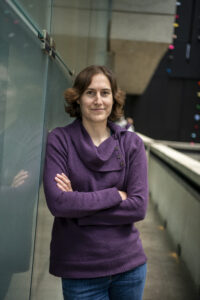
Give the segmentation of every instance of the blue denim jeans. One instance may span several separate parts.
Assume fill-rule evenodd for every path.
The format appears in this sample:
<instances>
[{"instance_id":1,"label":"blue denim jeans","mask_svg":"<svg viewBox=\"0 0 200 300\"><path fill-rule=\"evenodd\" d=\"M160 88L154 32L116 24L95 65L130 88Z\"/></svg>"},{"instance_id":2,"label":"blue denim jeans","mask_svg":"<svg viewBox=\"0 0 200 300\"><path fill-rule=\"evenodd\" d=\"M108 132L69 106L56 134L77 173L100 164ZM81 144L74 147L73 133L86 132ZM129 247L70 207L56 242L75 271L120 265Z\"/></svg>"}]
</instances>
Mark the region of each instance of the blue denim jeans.
<instances>
[{"instance_id":1,"label":"blue denim jeans","mask_svg":"<svg viewBox=\"0 0 200 300\"><path fill-rule=\"evenodd\" d=\"M132 270L122 273L115 275L97 278L85 279L68 279L62 278L62 284L64 300L142 300L142 297L145 283L147 267L146 263L137 267Z\"/></svg>"}]
</instances>

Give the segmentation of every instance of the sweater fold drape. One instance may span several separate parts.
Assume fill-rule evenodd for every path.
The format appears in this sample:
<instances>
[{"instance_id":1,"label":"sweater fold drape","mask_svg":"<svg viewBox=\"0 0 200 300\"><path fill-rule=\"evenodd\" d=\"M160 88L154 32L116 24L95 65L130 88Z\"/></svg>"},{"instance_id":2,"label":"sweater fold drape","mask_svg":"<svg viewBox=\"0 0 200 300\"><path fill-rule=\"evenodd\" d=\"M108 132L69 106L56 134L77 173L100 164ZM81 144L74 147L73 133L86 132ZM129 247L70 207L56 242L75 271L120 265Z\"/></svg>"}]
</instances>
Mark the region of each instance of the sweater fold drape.
<instances>
[{"instance_id":1,"label":"sweater fold drape","mask_svg":"<svg viewBox=\"0 0 200 300\"><path fill-rule=\"evenodd\" d=\"M50 252L50 273L60 277L69 278L91 278L117 274L131 269L146 262L147 259L143 250L138 230L134 227L134 222L144 219L146 213L148 198L147 167L146 154L142 140L136 133L128 131L111 122L107 121L112 135L96 147L83 125L81 120L77 119L72 123L64 127L58 127L48 134L43 178L45 195L48 207L55 218L52 233ZM70 179L73 192L63 192L56 185L55 177L57 173L65 173ZM118 190L126 191L127 199L122 201Z\"/></svg>"}]
</instances>

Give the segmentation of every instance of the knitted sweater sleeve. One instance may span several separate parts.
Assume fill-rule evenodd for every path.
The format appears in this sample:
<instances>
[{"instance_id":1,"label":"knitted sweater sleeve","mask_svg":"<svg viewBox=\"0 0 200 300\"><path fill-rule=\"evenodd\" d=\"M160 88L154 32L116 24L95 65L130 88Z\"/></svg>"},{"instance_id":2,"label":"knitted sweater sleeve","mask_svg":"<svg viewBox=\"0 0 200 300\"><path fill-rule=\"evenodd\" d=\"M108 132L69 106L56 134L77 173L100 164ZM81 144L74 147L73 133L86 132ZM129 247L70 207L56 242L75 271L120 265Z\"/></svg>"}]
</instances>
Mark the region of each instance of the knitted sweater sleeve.
<instances>
[{"instance_id":1,"label":"knitted sweater sleeve","mask_svg":"<svg viewBox=\"0 0 200 300\"><path fill-rule=\"evenodd\" d=\"M65 148L66 146L62 140L52 132L48 136L46 150L43 178L44 190L47 203L48 207L52 214L56 217L75 218L79 218L91 215L101 210L103 210L119 205L122 200L120 195L116 187L96 191L92 192L80 192L76 191L70 192L64 192L59 189L56 184L55 177L57 173L65 173L68 177L69 175L67 163L67 151Z\"/></svg>"},{"instance_id":2,"label":"knitted sweater sleeve","mask_svg":"<svg viewBox=\"0 0 200 300\"><path fill-rule=\"evenodd\" d=\"M77 223L81 226L94 225L117 225L130 224L144 219L146 213L148 200L148 192L147 169L147 162L145 150L142 140L139 138L137 141L137 148L134 153L130 154L129 165L129 169L126 189L127 195L127 199L123 201L116 207L107 209L103 211L96 213L91 216L79 219Z\"/></svg>"}]
</instances>

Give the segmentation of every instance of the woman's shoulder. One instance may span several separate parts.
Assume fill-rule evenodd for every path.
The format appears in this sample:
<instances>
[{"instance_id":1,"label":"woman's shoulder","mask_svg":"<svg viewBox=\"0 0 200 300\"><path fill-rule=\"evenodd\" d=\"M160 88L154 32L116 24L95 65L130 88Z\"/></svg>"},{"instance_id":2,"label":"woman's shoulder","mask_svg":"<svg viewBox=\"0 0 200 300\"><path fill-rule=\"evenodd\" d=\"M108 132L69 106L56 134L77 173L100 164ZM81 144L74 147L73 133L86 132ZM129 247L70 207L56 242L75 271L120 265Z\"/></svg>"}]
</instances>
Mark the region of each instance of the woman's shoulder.
<instances>
[{"instance_id":1,"label":"woman's shoulder","mask_svg":"<svg viewBox=\"0 0 200 300\"><path fill-rule=\"evenodd\" d=\"M56 127L49 131L48 134L50 136L65 137L68 135L74 126L74 122L72 122L64 126L60 127Z\"/></svg>"},{"instance_id":2,"label":"woman's shoulder","mask_svg":"<svg viewBox=\"0 0 200 300\"><path fill-rule=\"evenodd\" d=\"M67 146L71 130L71 129L73 122L69 124L68 124L65 126L60 127L56 127L48 132L47 139L47 144L51 144L55 146L55 147L62 148L67 148Z\"/></svg>"},{"instance_id":3,"label":"woman's shoulder","mask_svg":"<svg viewBox=\"0 0 200 300\"><path fill-rule=\"evenodd\" d=\"M141 147L144 147L144 144L142 138L135 132L128 131L124 131L123 133L124 145L125 151L131 151L136 150Z\"/></svg>"},{"instance_id":4,"label":"woman's shoulder","mask_svg":"<svg viewBox=\"0 0 200 300\"><path fill-rule=\"evenodd\" d=\"M121 142L121 143L124 147L125 151L132 151L143 145L143 141L139 135L136 132L127 130L127 129L122 127L115 123L111 122L109 122L109 126L113 132L113 135L119 138Z\"/></svg>"}]
</instances>

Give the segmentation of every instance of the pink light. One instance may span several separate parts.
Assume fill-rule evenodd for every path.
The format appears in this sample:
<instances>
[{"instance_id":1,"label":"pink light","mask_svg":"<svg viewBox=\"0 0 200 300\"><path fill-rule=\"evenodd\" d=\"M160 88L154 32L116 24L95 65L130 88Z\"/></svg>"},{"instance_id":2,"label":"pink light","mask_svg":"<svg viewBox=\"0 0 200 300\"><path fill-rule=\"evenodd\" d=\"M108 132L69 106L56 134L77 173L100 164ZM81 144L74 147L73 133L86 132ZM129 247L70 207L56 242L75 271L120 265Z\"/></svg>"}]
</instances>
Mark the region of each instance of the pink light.
<instances>
[{"instance_id":1,"label":"pink light","mask_svg":"<svg viewBox=\"0 0 200 300\"><path fill-rule=\"evenodd\" d=\"M173 50L175 48L174 45L170 44L169 47L170 50Z\"/></svg>"}]
</instances>

